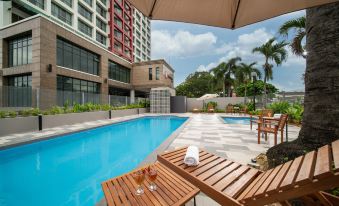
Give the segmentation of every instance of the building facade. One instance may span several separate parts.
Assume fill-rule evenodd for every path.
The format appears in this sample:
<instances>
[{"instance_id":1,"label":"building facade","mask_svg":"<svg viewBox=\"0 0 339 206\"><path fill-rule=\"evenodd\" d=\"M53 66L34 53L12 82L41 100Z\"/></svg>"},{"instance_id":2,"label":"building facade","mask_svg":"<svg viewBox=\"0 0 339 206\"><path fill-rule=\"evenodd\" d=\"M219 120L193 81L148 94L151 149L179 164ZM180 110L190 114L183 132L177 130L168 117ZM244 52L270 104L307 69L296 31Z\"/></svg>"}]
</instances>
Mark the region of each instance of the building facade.
<instances>
[{"instance_id":1,"label":"building facade","mask_svg":"<svg viewBox=\"0 0 339 206\"><path fill-rule=\"evenodd\" d=\"M90 102L104 104L110 103L109 95L129 96L132 103L135 97L147 97L153 87L168 87L173 88L173 80L174 70L163 60L157 60L132 64L132 63L108 50L103 48L71 29L62 26L41 15L36 15L11 24L0 29L0 87L3 91L0 95L0 106L13 107L34 107L47 108L58 105ZM31 98L25 98L25 96L31 96Z\"/></svg>"},{"instance_id":2,"label":"building facade","mask_svg":"<svg viewBox=\"0 0 339 206\"><path fill-rule=\"evenodd\" d=\"M0 28L2 27L37 14L42 14L50 19L59 23L64 27L72 30L99 45L107 49L131 62L135 61L145 61L150 60L150 21L130 5L127 0L12 0L10 1L0 1ZM138 18L134 21L133 19L134 15ZM133 29L137 29L136 33Z\"/></svg>"},{"instance_id":3,"label":"building facade","mask_svg":"<svg viewBox=\"0 0 339 206\"><path fill-rule=\"evenodd\" d=\"M133 24L134 40L133 38L134 54L134 62L149 61L151 58L151 25L150 20L141 13L141 12L136 9L134 9L133 14L133 20L134 20Z\"/></svg>"}]
</instances>

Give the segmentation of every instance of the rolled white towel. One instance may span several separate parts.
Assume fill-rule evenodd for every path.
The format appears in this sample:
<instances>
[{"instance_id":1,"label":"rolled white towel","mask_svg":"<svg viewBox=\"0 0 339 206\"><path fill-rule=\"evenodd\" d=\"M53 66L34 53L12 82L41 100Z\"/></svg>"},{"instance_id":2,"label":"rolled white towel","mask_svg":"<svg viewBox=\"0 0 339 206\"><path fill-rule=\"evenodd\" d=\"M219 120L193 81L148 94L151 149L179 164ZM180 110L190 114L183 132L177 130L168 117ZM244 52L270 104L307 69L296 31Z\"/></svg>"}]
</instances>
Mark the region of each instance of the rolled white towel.
<instances>
[{"instance_id":1,"label":"rolled white towel","mask_svg":"<svg viewBox=\"0 0 339 206\"><path fill-rule=\"evenodd\" d=\"M199 151L198 147L194 146L189 146L187 149L186 154L184 159L184 163L189 166L195 166L199 164Z\"/></svg>"},{"instance_id":2,"label":"rolled white towel","mask_svg":"<svg viewBox=\"0 0 339 206\"><path fill-rule=\"evenodd\" d=\"M274 114L273 118L274 117L275 118L280 118L282 114Z\"/></svg>"}]
</instances>

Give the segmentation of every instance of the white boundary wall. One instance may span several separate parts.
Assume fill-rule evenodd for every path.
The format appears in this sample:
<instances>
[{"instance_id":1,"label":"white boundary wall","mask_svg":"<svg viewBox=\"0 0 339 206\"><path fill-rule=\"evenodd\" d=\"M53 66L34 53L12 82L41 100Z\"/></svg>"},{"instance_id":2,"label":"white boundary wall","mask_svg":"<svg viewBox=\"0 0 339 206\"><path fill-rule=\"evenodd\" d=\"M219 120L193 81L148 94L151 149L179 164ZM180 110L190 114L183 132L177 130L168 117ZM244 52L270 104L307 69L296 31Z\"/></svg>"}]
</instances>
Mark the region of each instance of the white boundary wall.
<instances>
[{"instance_id":1,"label":"white boundary wall","mask_svg":"<svg viewBox=\"0 0 339 206\"><path fill-rule=\"evenodd\" d=\"M203 107L204 102L205 104L209 102L217 102L217 109L224 110L228 104L237 104L244 103L245 99L244 97L215 97L217 98L213 98L205 100L196 100L199 98L187 98L187 112L191 112L194 108L202 110Z\"/></svg>"}]
</instances>

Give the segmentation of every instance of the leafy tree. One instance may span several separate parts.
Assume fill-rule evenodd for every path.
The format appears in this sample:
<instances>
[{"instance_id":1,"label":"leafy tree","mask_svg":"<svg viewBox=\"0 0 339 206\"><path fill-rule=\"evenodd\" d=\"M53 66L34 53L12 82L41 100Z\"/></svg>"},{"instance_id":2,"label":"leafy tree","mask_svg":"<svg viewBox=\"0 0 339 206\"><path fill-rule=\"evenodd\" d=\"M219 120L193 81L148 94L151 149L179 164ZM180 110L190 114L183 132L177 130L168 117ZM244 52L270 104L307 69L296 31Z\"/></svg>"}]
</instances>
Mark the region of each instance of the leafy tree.
<instances>
[{"instance_id":1,"label":"leafy tree","mask_svg":"<svg viewBox=\"0 0 339 206\"><path fill-rule=\"evenodd\" d=\"M306 18L307 17L303 16L296 19L293 19L286 22L280 27L279 32L282 36L288 37L288 35L291 30L294 31L294 36L291 42L290 41L290 46L292 50L293 53L298 56L303 56L301 57L306 58L306 55L304 54L305 50L305 46L302 44L303 40L306 36Z\"/></svg>"},{"instance_id":2,"label":"leafy tree","mask_svg":"<svg viewBox=\"0 0 339 206\"><path fill-rule=\"evenodd\" d=\"M235 73L236 80L238 84L244 84L245 87L244 96L247 97L247 85L250 81L251 83L251 76L252 72L255 72L259 78L260 80L261 78L261 73L258 69L254 67L256 64L256 62L254 62L250 64L243 63L239 63L241 64L237 67L237 69Z\"/></svg>"},{"instance_id":3,"label":"leafy tree","mask_svg":"<svg viewBox=\"0 0 339 206\"><path fill-rule=\"evenodd\" d=\"M236 71L237 65L237 63L242 60L241 59L240 57L234 57L236 58L232 58L227 62L223 62L221 63L216 67L210 70L211 74L213 74L213 82L214 88L218 89L222 88L222 91L225 97L226 91L227 88L227 96L231 96L231 86L234 85L234 76Z\"/></svg>"},{"instance_id":4,"label":"leafy tree","mask_svg":"<svg viewBox=\"0 0 339 206\"><path fill-rule=\"evenodd\" d=\"M236 94L241 97L245 96L245 91L247 92L246 96L253 96L254 94L259 95L263 94L265 90L264 89L264 82L260 80L259 80L254 83L248 82L250 83L239 85L236 89ZM267 83L266 86L266 90L268 94L273 94L277 92L278 92L278 90L274 85Z\"/></svg>"},{"instance_id":5,"label":"leafy tree","mask_svg":"<svg viewBox=\"0 0 339 206\"><path fill-rule=\"evenodd\" d=\"M190 74L183 83L179 84L176 88L176 94L179 96L186 96L192 98L197 98L202 96L205 94L210 93L214 93L211 82L212 82L213 76L208 72L197 72Z\"/></svg>"},{"instance_id":6,"label":"leafy tree","mask_svg":"<svg viewBox=\"0 0 339 206\"><path fill-rule=\"evenodd\" d=\"M284 41L278 42L277 43L275 38L271 38L268 42L259 47L254 48L252 51L254 53L258 53L264 55L265 59L265 62L263 66L264 72L264 94L265 96L264 101L264 105L266 108L267 101L266 82L273 79L273 69L272 71L273 66L274 65L269 62L274 62L277 66L281 66L282 62L286 60L287 56L287 52L285 48L285 46L288 44Z\"/></svg>"}]
</instances>

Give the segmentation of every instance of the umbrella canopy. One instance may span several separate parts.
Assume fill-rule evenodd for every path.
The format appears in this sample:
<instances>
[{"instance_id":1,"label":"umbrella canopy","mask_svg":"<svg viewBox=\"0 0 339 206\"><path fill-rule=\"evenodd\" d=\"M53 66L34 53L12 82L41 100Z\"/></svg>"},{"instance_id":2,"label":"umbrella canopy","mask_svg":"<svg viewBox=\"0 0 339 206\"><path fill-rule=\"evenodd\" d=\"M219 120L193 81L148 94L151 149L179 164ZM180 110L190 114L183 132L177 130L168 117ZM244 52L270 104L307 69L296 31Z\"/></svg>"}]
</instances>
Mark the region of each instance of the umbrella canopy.
<instances>
[{"instance_id":1,"label":"umbrella canopy","mask_svg":"<svg viewBox=\"0 0 339 206\"><path fill-rule=\"evenodd\" d=\"M200 101L209 99L214 98L220 96L217 94L206 94L197 99L197 100L201 100Z\"/></svg>"},{"instance_id":2,"label":"umbrella canopy","mask_svg":"<svg viewBox=\"0 0 339 206\"><path fill-rule=\"evenodd\" d=\"M146 16L156 20L163 20L193 23L206 25L234 29L287 13L321 5L338 1L338 0L129 0L129 2Z\"/></svg>"}]
</instances>

